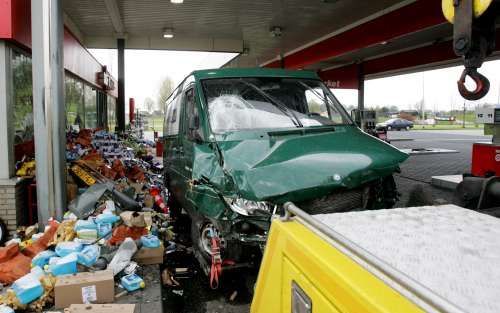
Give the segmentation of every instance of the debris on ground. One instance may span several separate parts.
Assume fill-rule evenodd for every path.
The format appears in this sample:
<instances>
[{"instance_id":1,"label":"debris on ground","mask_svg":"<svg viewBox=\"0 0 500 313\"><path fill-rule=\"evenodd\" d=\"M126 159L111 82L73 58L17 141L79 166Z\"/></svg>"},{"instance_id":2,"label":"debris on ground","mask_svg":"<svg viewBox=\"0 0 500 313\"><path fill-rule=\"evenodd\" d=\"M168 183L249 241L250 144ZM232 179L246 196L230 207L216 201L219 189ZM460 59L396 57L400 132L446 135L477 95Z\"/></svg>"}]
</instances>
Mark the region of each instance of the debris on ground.
<instances>
[{"instance_id":1,"label":"debris on ground","mask_svg":"<svg viewBox=\"0 0 500 313\"><path fill-rule=\"evenodd\" d=\"M162 177L162 162L155 159L154 142L139 139L130 134L120 136L101 130L79 130L67 133L68 189L68 210L61 221L52 219L43 231L39 232L37 225L19 228L14 238L0 249L0 282L3 288L0 292L0 312L27 311L41 312L48 309L65 309L69 312L89 311L88 306L92 302L92 312L133 312L135 307L121 304L100 306L95 303L112 303L120 297L148 287L140 275L142 267L152 264L163 264L165 246L172 247L171 241L174 237L167 203L168 198ZM34 175L35 162L27 159L18 165L17 170L20 175Z\"/></svg>"}]
</instances>

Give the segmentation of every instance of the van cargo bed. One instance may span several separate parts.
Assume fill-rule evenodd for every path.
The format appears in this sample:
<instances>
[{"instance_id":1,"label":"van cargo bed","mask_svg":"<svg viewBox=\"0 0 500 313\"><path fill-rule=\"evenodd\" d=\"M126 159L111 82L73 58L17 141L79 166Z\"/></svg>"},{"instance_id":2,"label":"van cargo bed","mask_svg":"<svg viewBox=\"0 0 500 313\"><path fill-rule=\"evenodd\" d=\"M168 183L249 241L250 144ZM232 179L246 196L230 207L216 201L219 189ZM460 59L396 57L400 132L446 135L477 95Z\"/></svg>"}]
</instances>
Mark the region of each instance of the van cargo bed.
<instances>
[{"instance_id":1,"label":"van cargo bed","mask_svg":"<svg viewBox=\"0 0 500 313\"><path fill-rule=\"evenodd\" d=\"M380 265L401 277L405 278L403 283L395 281L393 277L383 280L428 312L429 302L423 303L421 298L412 296L412 287L432 295L433 300L437 298L448 307L450 312L500 313L500 219L451 205L433 207L424 207L371 211L314 215L315 219L328 227L339 236L340 240L329 240L336 246L348 243L347 253L353 254L354 259L377 276L383 276L388 273L380 273ZM371 255L370 261L358 255ZM373 261L381 262L375 267Z\"/></svg>"}]
</instances>

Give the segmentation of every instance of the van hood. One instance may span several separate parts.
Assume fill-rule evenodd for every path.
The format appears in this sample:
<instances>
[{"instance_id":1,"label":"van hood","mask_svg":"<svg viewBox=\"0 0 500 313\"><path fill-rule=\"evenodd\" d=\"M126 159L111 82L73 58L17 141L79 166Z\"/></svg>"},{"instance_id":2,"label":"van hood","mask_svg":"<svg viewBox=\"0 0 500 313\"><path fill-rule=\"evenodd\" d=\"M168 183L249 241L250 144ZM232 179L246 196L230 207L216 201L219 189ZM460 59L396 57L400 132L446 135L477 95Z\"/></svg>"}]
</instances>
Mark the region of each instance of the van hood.
<instances>
[{"instance_id":1,"label":"van hood","mask_svg":"<svg viewBox=\"0 0 500 313\"><path fill-rule=\"evenodd\" d=\"M241 134L228 135L223 141L218 141L224 160L224 168L231 177L240 196L245 199L257 201L272 201L278 203L282 203L286 201L302 201L322 196L337 188L355 188L370 181L387 176L398 170L400 163L407 159L408 155L388 144L364 133L355 126L340 126L330 130L309 133L305 130L266 132L261 133L249 138L241 138Z\"/></svg>"}]
</instances>

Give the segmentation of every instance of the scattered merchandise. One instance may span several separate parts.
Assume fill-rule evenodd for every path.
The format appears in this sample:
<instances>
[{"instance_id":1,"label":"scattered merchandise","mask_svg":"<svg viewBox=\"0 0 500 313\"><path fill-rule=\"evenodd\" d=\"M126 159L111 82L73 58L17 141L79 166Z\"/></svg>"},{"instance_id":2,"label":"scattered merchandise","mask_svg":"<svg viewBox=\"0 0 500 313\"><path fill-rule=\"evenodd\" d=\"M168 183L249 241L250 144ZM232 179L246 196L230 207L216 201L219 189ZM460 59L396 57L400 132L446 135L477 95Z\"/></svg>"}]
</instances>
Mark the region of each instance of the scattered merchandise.
<instances>
[{"instance_id":1,"label":"scattered merchandise","mask_svg":"<svg viewBox=\"0 0 500 313\"><path fill-rule=\"evenodd\" d=\"M63 257L59 258L48 266L49 272L53 275L57 277L58 276L77 273L77 266L78 258L79 254L75 252L72 253L67 255Z\"/></svg>"},{"instance_id":2,"label":"scattered merchandise","mask_svg":"<svg viewBox=\"0 0 500 313\"><path fill-rule=\"evenodd\" d=\"M125 290L126 289L128 292L132 292L136 290L145 288L145 284L143 279L136 274L128 274L130 275L123 276L121 279L121 284Z\"/></svg>"},{"instance_id":3,"label":"scattered merchandise","mask_svg":"<svg viewBox=\"0 0 500 313\"><path fill-rule=\"evenodd\" d=\"M31 302L39 297L43 294L43 287L39 279L35 274L30 273L15 281L12 288L15 293L21 304L27 304Z\"/></svg>"},{"instance_id":4,"label":"scattered merchandise","mask_svg":"<svg viewBox=\"0 0 500 313\"><path fill-rule=\"evenodd\" d=\"M0 283L4 289L0 297L0 313L11 313L15 311L43 312L53 307L70 312L110 312L133 313L134 305L115 305L115 284L120 285L129 293L146 287L144 280L138 273L142 271L142 264L162 264L165 251L162 244L165 238L171 239L174 235L167 205L168 198L161 175L161 166L154 158L154 143L137 139L133 134L125 134L121 137L106 132L83 129L79 131L72 130L67 134L68 188L68 210L61 221L51 219L44 232L38 233L38 225L19 227L14 238L0 249ZM33 161L25 160L18 166L18 175L29 175L35 166Z\"/></svg>"},{"instance_id":5,"label":"scattered merchandise","mask_svg":"<svg viewBox=\"0 0 500 313\"><path fill-rule=\"evenodd\" d=\"M112 271L107 270L92 273L88 272L83 273L79 273L75 275L67 275L59 277L55 286L55 308L65 308L73 304L98 303L113 303L114 299L114 279Z\"/></svg>"},{"instance_id":6,"label":"scattered merchandise","mask_svg":"<svg viewBox=\"0 0 500 313\"><path fill-rule=\"evenodd\" d=\"M162 264L165 251L163 244L162 243L159 247L155 248L150 248L142 247L134 256L133 260L142 265L147 265Z\"/></svg>"}]
</instances>

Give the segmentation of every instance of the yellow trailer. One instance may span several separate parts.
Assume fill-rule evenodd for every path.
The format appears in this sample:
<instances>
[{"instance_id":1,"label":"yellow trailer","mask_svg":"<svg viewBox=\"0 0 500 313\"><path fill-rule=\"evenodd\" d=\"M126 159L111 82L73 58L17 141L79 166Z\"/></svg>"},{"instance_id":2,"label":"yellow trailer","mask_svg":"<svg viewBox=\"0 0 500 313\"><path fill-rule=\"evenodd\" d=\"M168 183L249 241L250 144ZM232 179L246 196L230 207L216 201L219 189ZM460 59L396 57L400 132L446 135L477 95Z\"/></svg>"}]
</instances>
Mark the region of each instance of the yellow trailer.
<instances>
[{"instance_id":1,"label":"yellow trailer","mask_svg":"<svg viewBox=\"0 0 500 313\"><path fill-rule=\"evenodd\" d=\"M291 312L295 313L322 312L344 313L385 312L411 313L416 312L469 312L492 313L500 311L500 219L451 205L441 206L330 214L311 216L289 202L285 206L286 217L273 220L251 307L251 313L270 313Z\"/></svg>"}]
</instances>

